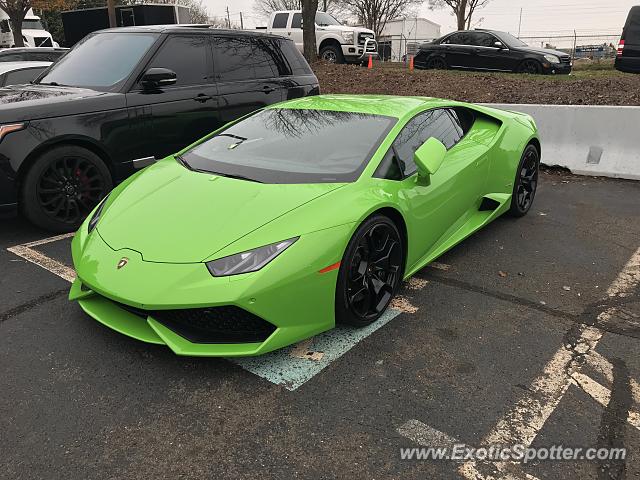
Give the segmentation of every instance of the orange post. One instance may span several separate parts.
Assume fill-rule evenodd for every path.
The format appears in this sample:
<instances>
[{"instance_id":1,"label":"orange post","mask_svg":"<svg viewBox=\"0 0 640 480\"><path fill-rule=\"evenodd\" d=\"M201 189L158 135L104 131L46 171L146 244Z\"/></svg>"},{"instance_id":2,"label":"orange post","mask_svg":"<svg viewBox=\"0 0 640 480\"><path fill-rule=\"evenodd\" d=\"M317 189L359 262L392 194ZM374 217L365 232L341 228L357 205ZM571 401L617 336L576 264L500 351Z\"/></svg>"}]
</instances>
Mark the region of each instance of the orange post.
<instances>
[{"instance_id":1,"label":"orange post","mask_svg":"<svg viewBox=\"0 0 640 480\"><path fill-rule=\"evenodd\" d=\"M414 57L412 54L410 57L409 68L409 70L412 71L414 70Z\"/></svg>"},{"instance_id":2,"label":"orange post","mask_svg":"<svg viewBox=\"0 0 640 480\"><path fill-rule=\"evenodd\" d=\"M366 68L371 69L373 68L373 66L372 55L369 55L368 63L368 67Z\"/></svg>"}]
</instances>

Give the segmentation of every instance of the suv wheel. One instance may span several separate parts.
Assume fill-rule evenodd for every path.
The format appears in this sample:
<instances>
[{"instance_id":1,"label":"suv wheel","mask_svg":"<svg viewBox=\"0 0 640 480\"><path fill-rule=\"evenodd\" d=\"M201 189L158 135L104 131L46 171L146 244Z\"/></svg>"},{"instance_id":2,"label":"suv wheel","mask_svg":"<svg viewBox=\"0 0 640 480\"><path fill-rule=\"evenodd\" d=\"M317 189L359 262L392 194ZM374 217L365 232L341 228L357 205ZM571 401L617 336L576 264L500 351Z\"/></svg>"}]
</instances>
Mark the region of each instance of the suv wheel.
<instances>
[{"instance_id":1,"label":"suv wheel","mask_svg":"<svg viewBox=\"0 0 640 480\"><path fill-rule=\"evenodd\" d=\"M437 56L432 58L427 62L427 68L430 69L444 70L448 68L448 66L446 62L442 57Z\"/></svg>"},{"instance_id":2,"label":"suv wheel","mask_svg":"<svg viewBox=\"0 0 640 480\"><path fill-rule=\"evenodd\" d=\"M66 232L75 230L98 203L112 189L112 181L110 173L103 161L91 151L77 146L65 145L51 148L37 158L25 175L21 191L21 208L28 220L39 227L56 232Z\"/></svg>"},{"instance_id":3,"label":"suv wheel","mask_svg":"<svg viewBox=\"0 0 640 480\"><path fill-rule=\"evenodd\" d=\"M320 54L320 58L325 61L329 63L344 63L344 59L340 48L334 45L327 45L321 49Z\"/></svg>"}]
</instances>

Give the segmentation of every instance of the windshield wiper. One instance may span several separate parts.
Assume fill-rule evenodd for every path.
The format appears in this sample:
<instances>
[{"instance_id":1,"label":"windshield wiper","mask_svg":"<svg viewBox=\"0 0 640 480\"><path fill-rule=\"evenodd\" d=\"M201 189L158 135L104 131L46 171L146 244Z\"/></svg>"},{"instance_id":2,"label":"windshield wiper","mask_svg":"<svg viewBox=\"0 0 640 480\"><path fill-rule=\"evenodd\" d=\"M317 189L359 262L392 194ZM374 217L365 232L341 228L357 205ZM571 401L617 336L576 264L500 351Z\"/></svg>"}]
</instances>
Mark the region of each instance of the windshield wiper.
<instances>
[{"instance_id":1,"label":"windshield wiper","mask_svg":"<svg viewBox=\"0 0 640 480\"><path fill-rule=\"evenodd\" d=\"M40 82L37 84L42 85L55 86L59 86L66 87L69 85L60 84L56 82Z\"/></svg>"},{"instance_id":2,"label":"windshield wiper","mask_svg":"<svg viewBox=\"0 0 640 480\"><path fill-rule=\"evenodd\" d=\"M189 170L193 170L189 164L185 161L183 157L179 155L175 155L174 157L178 162L179 163Z\"/></svg>"},{"instance_id":3,"label":"windshield wiper","mask_svg":"<svg viewBox=\"0 0 640 480\"><path fill-rule=\"evenodd\" d=\"M236 179L254 182L257 183L264 183L260 181L255 179L240 175L230 174L225 174L217 172L208 172L215 175Z\"/></svg>"}]
</instances>

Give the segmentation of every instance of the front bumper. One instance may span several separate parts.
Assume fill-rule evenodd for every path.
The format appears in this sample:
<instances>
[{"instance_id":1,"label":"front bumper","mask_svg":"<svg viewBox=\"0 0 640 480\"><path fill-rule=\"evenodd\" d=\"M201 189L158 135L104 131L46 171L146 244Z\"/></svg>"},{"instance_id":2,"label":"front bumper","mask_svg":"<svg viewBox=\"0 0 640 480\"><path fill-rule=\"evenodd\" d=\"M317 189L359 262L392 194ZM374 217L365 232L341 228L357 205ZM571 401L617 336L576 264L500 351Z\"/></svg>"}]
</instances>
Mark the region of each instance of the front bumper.
<instances>
[{"instance_id":1,"label":"front bumper","mask_svg":"<svg viewBox=\"0 0 640 480\"><path fill-rule=\"evenodd\" d=\"M373 39L368 39L362 44L355 45L351 44L342 44L342 53L346 60L351 61L359 61L367 59L368 56L378 56L378 51L377 42Z\"/></svg>"},{"instance_id":2,"label":"front bumper","mask_svg":"<svg viewBox=\"0 0 640 480\"><path fill-rule=\"evenodd\" d=\"M572 70L572 64L552 64L548 62L543 62L543 74L570 74Z\"/></svg>"},{"instance_id":3,"label":"front bumper","mask_svg":"<svg viewBox=\"0 0 640 480\"><path fill-rule=\"evenodd\" d=\"M212 277L203 263L179 264L148 262L136 251L125 249L115 251L101 238L97 230L88 236L84 224L72 241L72 254L78 277L71 287L69 299L76 300L85 312L101 323L123 334L145 342L166 345L178 355L204 356L246 356L259 355L299 341L332 328L335 324L334 311L337 270L319 274L321 269L340 260L352 226L346 225L304 235L284 253L258 272L227 277ZM259 341L209 343L195 339L170 322L165 321L163 313L219 307L238 309L262 320L273 328ZM129 261L125 267L118 269L117 264L125 256Z\"/></svg>"}]
</instances>

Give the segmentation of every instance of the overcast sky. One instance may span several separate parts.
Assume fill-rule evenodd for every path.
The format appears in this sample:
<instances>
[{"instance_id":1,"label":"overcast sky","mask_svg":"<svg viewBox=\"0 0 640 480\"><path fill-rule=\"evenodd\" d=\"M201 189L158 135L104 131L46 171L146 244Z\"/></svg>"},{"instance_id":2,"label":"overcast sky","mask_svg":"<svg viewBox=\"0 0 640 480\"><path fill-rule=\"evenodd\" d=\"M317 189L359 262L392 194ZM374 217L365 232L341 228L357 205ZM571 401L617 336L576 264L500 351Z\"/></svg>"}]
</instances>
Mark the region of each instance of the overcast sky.
<instances>
[{"instance_id":1,"label":"overcast sky","mask_svg":"<svg viewBox=\"0 0 640 480\"><path fill-rule=\"evenodd\" d=\"M491 0L488 6L474 14L474 22L483 18L478 27L509 31L517 34L520 11L522 6L522 35L551 32L569 32L575 29L583 33L606 33L618 35L621 31L629 9L635 4L640 4L640 0ZM254 0L204 0L211 16L226 17L226 9L228 5L232 22L239 22L239 11L243 12L245 28L252 28L259 25L265 25L266 21L257 16L254 9ZM455 18L446 10L431 11L425 2L418 12L418 16L427 18L441 25L443 34L455 29Z\"/></svg>"}]
</instances>

